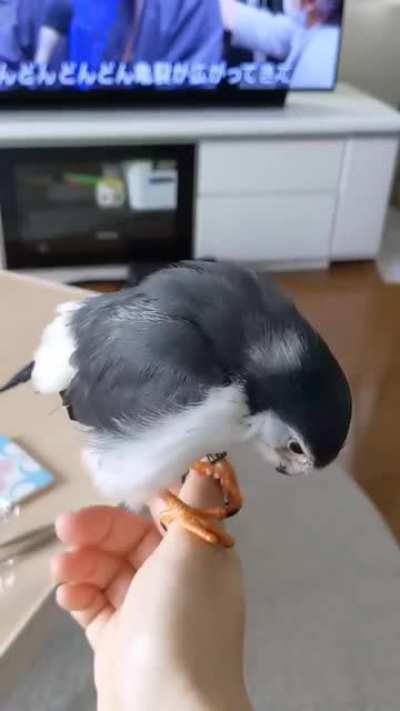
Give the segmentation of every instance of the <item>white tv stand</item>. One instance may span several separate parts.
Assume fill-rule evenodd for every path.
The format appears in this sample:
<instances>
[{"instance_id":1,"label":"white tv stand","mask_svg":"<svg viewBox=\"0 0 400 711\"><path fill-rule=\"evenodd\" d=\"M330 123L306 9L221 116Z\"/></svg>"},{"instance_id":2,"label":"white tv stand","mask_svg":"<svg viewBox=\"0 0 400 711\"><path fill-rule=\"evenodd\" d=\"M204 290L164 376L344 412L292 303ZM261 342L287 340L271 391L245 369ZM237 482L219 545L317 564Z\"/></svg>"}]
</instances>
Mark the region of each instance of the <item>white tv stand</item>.
<instances>
[{"instance_id":1,"label":"white tv stand","mask_svg":"<svg viewBox=\"0 0 400 711\"><path fill-rule=\"evenodd\" d=\"M327 265L332 261L375 257L380 246L400 134L400 114L382 103L350 87L341 85L333 94L307 93L290 95L285 109L231 109L75 111L0 112L0 149L16 147L119 145L178 143L196 144L197 152L195 184L194 256L207 255L256 263L268 266L298 266Z\"/></svg>"}]
</instances>

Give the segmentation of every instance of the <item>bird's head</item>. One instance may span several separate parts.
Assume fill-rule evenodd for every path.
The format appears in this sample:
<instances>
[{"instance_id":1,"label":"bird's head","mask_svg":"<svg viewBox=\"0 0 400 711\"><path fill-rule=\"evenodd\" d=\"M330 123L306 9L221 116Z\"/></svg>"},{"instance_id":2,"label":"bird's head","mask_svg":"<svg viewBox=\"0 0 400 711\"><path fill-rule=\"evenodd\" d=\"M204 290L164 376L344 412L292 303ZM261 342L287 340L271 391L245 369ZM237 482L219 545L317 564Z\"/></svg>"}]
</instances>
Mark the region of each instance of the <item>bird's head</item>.
<instances>
[{"instance_id":1,"label":"bird's head","mask_svg":"<svg viewBox=\"0 0 400 711\"><path fill-rule=\"evenodd\" d=\"M249 353L244 383L250 409L249 430L261 454L280 473L291 476L308 473L311 469L325 467L336 458L344 444L350 424L352 407L350 390L346 377L328 347L316 332L304 322L301 328L294 330L290 328L276 332L254 345Z\"/></svg>"}]
</instances>

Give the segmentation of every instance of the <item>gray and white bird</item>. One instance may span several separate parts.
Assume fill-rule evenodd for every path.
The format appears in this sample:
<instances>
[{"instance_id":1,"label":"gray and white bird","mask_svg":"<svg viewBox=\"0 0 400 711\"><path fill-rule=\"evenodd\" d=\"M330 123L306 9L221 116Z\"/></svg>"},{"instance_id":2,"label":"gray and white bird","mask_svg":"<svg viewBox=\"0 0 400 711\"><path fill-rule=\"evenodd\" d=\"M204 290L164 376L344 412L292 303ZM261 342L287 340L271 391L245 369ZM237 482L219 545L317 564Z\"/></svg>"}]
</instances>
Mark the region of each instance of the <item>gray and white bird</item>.
<instances>
[{"instance_id":1,"label":"gray and white bird","mask_svg":"<svg viewBox=\"0 0 400 711\"><path fill-rule=\"evenodd\" d=\"M158 491L167 489L197 460L212 452L226 452L234 444L253 441L265 459L284 475L295 476L329 464L337 456L347 437L351 416L351 396L347 378L326 344L285 295L269 280L260 281L255 273L236 265L218 262L188 261L152 274L137 287L60 306L52 323L45 330L32 364L5 385L3 391L31 377L34 389L43 394L60 393L71 417L87 429L87 446L83 456L95 483L105 495L128 502L129 507L140 508Z\"/></svg>"}]
</instances>

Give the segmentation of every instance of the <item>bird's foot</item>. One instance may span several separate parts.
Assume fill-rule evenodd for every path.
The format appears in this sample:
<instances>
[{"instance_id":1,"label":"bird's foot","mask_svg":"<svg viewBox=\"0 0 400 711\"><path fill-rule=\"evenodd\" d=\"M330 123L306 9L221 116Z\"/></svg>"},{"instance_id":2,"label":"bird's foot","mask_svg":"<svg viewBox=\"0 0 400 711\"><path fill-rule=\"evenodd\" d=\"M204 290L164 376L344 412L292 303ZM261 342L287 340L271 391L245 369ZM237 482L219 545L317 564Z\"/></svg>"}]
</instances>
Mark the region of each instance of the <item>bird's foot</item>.
<instances>
[{"instance_id":1,"label":"bird's foot","mask_svg":"<svg viewBox=\"0 0 400 711\"><path fill-rule=\"evenodd\" d=\"M242 507L243 503L243 499L235 472L225 455L220 457L210 455L192 465L191 470L202 476L212 477L220 483L224 499L224 507L218 507L214 509L208 509L207 514L219 519L227 518L236 514Z\"/></svg>"},{"instance_id":2,"label":"bird's foot","mask_svg":"<svg viewBox=\"0 0 400 711\"><path fill-rule=\"evenodd\" d=\"M232 547L234 544L234 539L228 534L218 528L209 517L215 516L214 509L210 509L202 511L196 509L189 506L183 502L176 496L170 492L165 491L161 495L167 507L160 515L160 521L163 527L167 527L173 522L178 521L186 529L199 537L208 543L215 545L219 544L225 547Z\"/></svg>"}]
</instances>

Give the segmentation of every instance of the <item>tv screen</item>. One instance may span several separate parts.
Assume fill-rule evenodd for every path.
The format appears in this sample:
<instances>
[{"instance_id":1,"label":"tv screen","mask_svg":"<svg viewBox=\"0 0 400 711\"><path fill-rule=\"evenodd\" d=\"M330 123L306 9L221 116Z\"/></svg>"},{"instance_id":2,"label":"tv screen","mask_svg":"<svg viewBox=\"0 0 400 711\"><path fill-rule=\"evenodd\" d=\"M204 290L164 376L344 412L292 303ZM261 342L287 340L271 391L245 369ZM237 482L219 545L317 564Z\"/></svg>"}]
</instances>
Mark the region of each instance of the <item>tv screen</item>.
<instances>
[{"instance_id":1,"label":"tv screen","mask_svg":"<svg viewBox=\"0 0 400 711\"><path fill-rule=\"evenodd\" d=\"M116 102L123 98L132 104L163 99L171 103L183 98L232 99L242 102L251 97L264 101L267 95L288 90L331 90L335 86L341 39L343 0L0 0L0 105L17 100L34 104L36 99L61 101L65 98L86 103L104 98Z\"/></svg>"}]
</instances>

